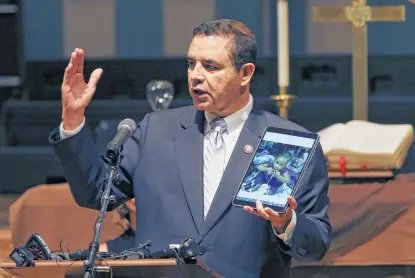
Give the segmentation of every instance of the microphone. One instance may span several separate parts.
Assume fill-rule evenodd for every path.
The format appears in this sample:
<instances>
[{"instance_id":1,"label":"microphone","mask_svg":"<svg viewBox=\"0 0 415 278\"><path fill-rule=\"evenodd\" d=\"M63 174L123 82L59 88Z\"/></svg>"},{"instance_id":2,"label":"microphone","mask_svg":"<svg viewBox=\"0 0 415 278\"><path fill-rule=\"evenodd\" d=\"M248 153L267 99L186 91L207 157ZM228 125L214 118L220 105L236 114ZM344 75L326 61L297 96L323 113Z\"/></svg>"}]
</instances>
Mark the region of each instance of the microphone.
<instances>
[{"instance_id":1,"label":"microphone","mask_svg":"<svg viewBox=\"0 0 415 278\"><path fill-rule=\"evenodd\" d=\"M87 259L89 254L89 250L77 250L71 253L65 253L61 252L56 254L52 253L44 240L38 233L33 233L22 247L17 247L13 250L9 256L12 261L14 261L17 267L22 267L29 266L33 265L33 261L46 260L53 260L60 261L71 260L69 261L83 260ZM97 254L99 259L106 259L110 258L114 256L114 254L107 252L100 252Z\"/></svg>"},{"instance_id":2,"label":"microphone","mask_svg":"<svg viewBox=\"0 0 415 278\"><path fill-rule=\"evenodd\" d=\"M108 145L106 149L106 156L113 161L115 162L118 157L121 150L122 146L126 141L127 139L133 135L137 127L137 126L134 120L128 118L123 120L119 123L117 130L117 132L113 139Z\"/></svg>"},{"instance_id":3,"label":"microphone","mask_svg":"<svg viewBox=\"0 0 415 278\"><path fill-rule=\"evenodd\" d=\"M17 247L11 252L9 256L11 260L15 262L18 267L24 266L28 266L32 265L34 260L51 260L52 258L50 250L41 236L37 233L33 233L22 247Z\"/></svg>"},{"instance_id":4,"label":"microphone","mask_svg":"<svg viewBox=\"0 0 415 278\"><path fill-rule=\"evenodd\" d=\"M70 253L61 253L51 254L51 260L55 260L62 261L67 260L74 261L81 260L85 260L88 258L89 254L89 250L80 249ZM98 252L97 255L98 259L106 259L110 258L115 255L109 252Z\"/></svg>"},{"instance_id":5,"label":"microphone","mask_svg":"<svg viewBox=\"0 0 415 278\"><path fill-rule=\"evenodd\" d=\"M141 259L150 258L150 253L151 253L148 247L152 245L152 242L149 240L144 243L145 244L140 244L136 247L122 251L120 254L121 257L125 259Z\"/></svg>"},{"instance_id":6,"label":"microphone","mask_svg":"<svg viewBox=\"0 0 415 278\"><path fill-rule=\"evenodd\" d=\"M177 249L173 248L168 248L170 249L166 249L153 252L150 254L150 258L156 258L154 259L161 258L174 258L176 257L178 253L177 254Z\"/></svg>"},{"instance_id":7,"label":"microphone","mask_svg":"<svg viewBox=\"0 0 415 278\"><path fill-rule=\"evenodd\" d=\"M153 252L150 254L150 258L179 258L185 260L191 260L198 256L202 255L206 252L205 248L201 245L197 244L196 240L193 238L188 238L181 243L178 248L171 248Z\"/></svg>"}]
</instances>

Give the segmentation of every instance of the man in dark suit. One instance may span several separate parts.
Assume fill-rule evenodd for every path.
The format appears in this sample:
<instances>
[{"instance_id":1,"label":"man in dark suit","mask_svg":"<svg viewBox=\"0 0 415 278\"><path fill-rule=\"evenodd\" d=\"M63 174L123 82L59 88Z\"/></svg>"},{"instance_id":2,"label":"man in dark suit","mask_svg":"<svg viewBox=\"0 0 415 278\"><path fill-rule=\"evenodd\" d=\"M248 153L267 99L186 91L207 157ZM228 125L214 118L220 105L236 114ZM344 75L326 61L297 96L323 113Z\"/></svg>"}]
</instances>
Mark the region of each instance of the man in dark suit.
<instances>
[{"instance_id":1,"label":"man in dark suit","mask_svg":"<svg viewBox=\"0 0 415 278\"><path fill-rule=\"evenodd\" d=\"M329 181L326 169L326 162L320 146L316 150L299 188L294 197L289 197L290 209L284 214L279 214L257 202L257 210L232 206L231 202L253 154L244 150L248 146L257 146L266 126L301 130L305 129L276 115L262 111L256 106L250 91L250 82L254 72L257 49L255 38L250 29L241 23L233 20L218 20L201 24L195 28L188 52L188 78L189 92L193 100L192 106L147 114L141 122L132 138L125 143L118 169L120 175L112 192L118 197L111 210L132 197L136 200L136 244L152 239L154 250L160 250L192 236L208 250L199 260L224 277L246 278L263 277L288 277L291 258L303 261L317 261L324 256L331 242L331 227L327 214L329 199L327 195ZM62 124L51 135L50 139L60 160L77 203L82 206L96 209L100 207L100 196L103 183L108 174L108 160L96 151L91 130L85 122L84 112L93 95L102 70L96 68L87 84L83 76L84 51L76 48L65 72L62 88Z\"/></svg>"}]
</instances>

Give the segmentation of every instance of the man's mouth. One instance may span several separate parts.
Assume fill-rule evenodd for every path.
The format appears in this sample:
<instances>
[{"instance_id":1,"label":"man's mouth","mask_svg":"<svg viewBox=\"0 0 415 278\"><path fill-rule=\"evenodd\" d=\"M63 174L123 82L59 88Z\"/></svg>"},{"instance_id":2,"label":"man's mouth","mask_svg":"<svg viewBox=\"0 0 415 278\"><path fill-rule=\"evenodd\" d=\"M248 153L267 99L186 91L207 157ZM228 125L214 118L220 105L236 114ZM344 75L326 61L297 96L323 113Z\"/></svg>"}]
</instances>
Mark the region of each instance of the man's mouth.
<instances>
[{"instance_id":1,"label":"man's mouth","mask_svg":"<svg viewBox=\"0 0 415 278\"><path fill-rule=\"evenodd\" d=\"M207 94L207 92L199 89L193 89L192 91L195 95L199 95L199 96Z\"/></svg>"}]
</instances>

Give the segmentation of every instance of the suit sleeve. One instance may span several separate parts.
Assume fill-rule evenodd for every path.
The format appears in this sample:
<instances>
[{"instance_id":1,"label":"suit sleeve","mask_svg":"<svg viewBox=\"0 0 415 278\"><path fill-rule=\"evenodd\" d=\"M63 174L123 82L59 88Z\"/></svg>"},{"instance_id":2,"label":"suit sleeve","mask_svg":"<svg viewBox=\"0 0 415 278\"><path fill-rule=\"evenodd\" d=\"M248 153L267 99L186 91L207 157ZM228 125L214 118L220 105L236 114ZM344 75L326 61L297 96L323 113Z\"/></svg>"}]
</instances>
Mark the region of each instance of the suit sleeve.
<instances>
[{"instance_id":1,"label":"suit sleeve","mask_svg":"<svg viewBox=\"0 0 415 278\"><path fill-rule=\"evenodd\" d=\"M313 158L312 158L295 196L298 206L296 210L296 226L292 235L291 247L280 241L280 248L294 258L300 261L318 261L322 259L330 247L332 236L332 228L328 216L328 210L330 203L328 195L329 181L327 170L326 163L320 144L315 151Z\"/></svg>"},{"instance_id":2,"label":"suit sleeve","mask_svg":"<svg viewBox=\"0 0 415 278\"><path fill-rule=\"evenodd\" d=\"M86 125L76 134L62 140L60 137L60 127L56 128L50 135L49 140L59 160L70 187L73 196L78 205L88 208L99 210L101 204L100 200L102 192L110 172L107 159L99 153L94 142L91 129ZM115 202L111 202L108 206L108 210L112 210L129 199L134 197L132 179L140 158L140 151L145 141L148 121L148 114L141 120L134 135L126 141L120 154L120 160L117 172L118 176L113 186L112 193L115 197Z\"/></svg>"}]
</instances>

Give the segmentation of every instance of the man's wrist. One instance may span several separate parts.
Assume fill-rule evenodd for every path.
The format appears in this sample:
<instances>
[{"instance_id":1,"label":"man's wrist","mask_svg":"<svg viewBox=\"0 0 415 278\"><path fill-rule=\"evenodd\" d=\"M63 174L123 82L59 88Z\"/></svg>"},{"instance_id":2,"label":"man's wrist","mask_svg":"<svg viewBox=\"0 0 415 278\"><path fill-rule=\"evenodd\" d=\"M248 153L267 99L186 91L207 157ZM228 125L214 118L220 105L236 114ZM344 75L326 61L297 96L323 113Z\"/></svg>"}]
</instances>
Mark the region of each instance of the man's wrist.
<instances>
[{"instance_id":1,"label":"man's wrist","mask_svg":"<svg viewBox=\"0 0 415 278\"><path fill-rule=\"evenodd\" d=\"M60 138L62 140L63 140L70 137L75 135L81 131L85 124L85 117L83 121L77 128L74 129L69 131L64 129L63 126L63 122L61 122L59 130Z\"/></svg>"},{"instance_id":2,"label":"man's wrist","mask_svg":"<svg viewBox=\"0 0 415 278\"><path fill-rule=\"evenodd\" d=\"M284 234L287 228L291 222L292 220L292 214L291 217L286 222L283 226L279 227L278 227L274 225L273 226L275 231L279 234Z\"/></svg>"},{"instance_id":3,"label":"man's wrist","mask_svg":"<svg viewBox=\"0 0 415 278\"><path fill-rule=\"evenodd\" d=\"M288 223L285 227L278 229L276 227L272 226L273 233L285 243L286 245L291 246L292 246L292 239L294 231L296 228L297 221L297 217L295 211L293 211L292 214L290 221Z\"/></svg>"},{"instance_id":4,"label":"man's wrist","mask_svg":"<svg viewBox=\"0 0 415 278\"><path fill-rule=\"evenodd\" d=\"M64 130L69 132L72 131L76 130L77 128L81 126L84 121L85 118L83 114L79 116L72 116L69 118L67 117L63 114L62 118L63 126L62 126Z\"/></svg>"}]
</instances>

